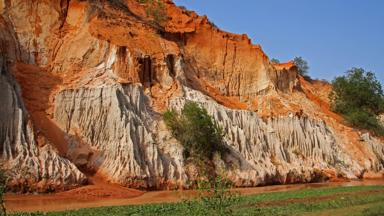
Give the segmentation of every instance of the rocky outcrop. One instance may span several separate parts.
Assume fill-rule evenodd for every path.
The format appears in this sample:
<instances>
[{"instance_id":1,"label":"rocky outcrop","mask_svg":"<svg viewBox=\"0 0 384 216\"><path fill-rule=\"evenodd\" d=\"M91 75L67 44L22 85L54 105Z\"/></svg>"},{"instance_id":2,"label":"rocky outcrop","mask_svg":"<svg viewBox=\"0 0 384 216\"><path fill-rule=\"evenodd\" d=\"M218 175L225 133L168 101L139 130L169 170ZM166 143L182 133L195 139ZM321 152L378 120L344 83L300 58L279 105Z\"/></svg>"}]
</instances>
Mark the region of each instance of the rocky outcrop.
<instances>
[{"instance_id":1,"label":"rocky outcrop","mask_svg":"<svg viewBox=\"0 0 384 216\"><path fill-rule=\"evenodd\" d=\"M186 100L195 101L206 108L225 131L225 142L231 151L223 158L216 158L215 162L221 173L229 177L239 186L251 186L267 184L321 181L331 178L362 178L368 173L380 175L383 169L383 144L380 139L372 137L361 138L359 131L344 125L342 117L330 111L327 93L331 88L328 83L306 80L300 77L293 62L272 65L260 45L254 45L246 35L237 35L220 30L205 17L178 7L169 0L164 1L166 17L162 23L146 14L146 5L134 0L122 1L66 1L28 0L0 1L0 48L2 53L0 133L1 157L12 178L14 190L45 190L64 189L84 183L85 179L95 174L100 175L109 181L130 187L159 189L186 186L188 181L198 177L196 170L183 162L182 147L170 134L161 117L162 112L170 108L180 109Z\"/></svg>"},{"instance_id":2,"label":"rocky outcrop","mask_svg":"<svg viewBox=\"0 0 384 216\"><path fill-rule=\"evenodd\" d=\"M312 119L307 116L298 116L294 114L284 117L262 119L254 112L243 110L232 110L218 104L210 98L196 91L185 87L185 96L174 100L171 105L177 109L181 109L186 99L201 103L222 127L225 133L225 139L227 144L232 150L231 154L223 160L232 165L227 168L228 174L238 186L253 186L262 184L283 183L310 182L337 176L342 176L348 178L359 178L366 169L380 171L383 167L381 163L384 157L380 148L384 145L370 142L371 150L376 156L371 162L362 166L349 155L344 152L342 148L345 144L340 139L337 134L322 121Z\"/></svg>"},{"instance_id":3,"label":"rocky outcrop","mask_svg":"<svg viewBox=\"0 0 384 216\"><path fill-rule=\"evenodd\" d=\"M12 77L8 74L3 65L0 77L0 96L1 100L0 107L0 143L2 144L0 149L2 164L3 168L7 170L6 174L9 178L9 185L13 190L27 192L38 191L42 192L49 191L53 191L57 189L69 189L87 182L85 176L68 160L59 156L56 151L49 143L49 141L42 138L38 140L35 135L39 131L35 131L29 119L27 112L20 97L18 85L14 82Z\"/></svg>"},{"instance_id":4,"label":"rocky outcrop","mask_svg":"<svg viewBox=\"0 0 384 216\"><path fill-rule=\"evenodd\" d=\"M297 74L292 67L279 68L272 66L267 56L263 51L260 45L253 45L246 34L239 35L226 32L219 29L205 17L201 17L193 12L188 12L176 7L169 7L168 10L172 14L172 18L165 27L167 31L180 34L184 32L183 49L186 63L190 71L187 76L193 75L197 77L196 81L203 85L207 85L216 89L223 95L231 97L237 97L242 101L252 100L252 97L273 90L279 90L285 92L291 92L296 85L297 81Z\"/></svg>"},{"instance_id":5,"label":"rocky outcrop","mask_svg":"<svg viewBox=\"0 0 384 216\"><path fill-rule=\"evenodd\" d=\"M75 164L86 169L101 173L111 181L132 187L145 188L156 188L169 187L181 185L182 181L186 179L183 168L183 163L180 145L176 142L170 142L160 133L158 123L162 117L150 110L148 98L144 94L141 87L136 85L117 85L89 89L65 90L58 94L55 101L55 112L54 119L69 135L68 140L69 148L67 154Z\"/></svg>"},{"instance_id":6,"label":"rocky outcrop","mask_svg":"<svg viewBox=\"0 0 384 216\"><path fill-rule=\"evenodd\" d=\"M36 59L32 56L40 52L27 49L25 41L21 41L22 35L31 40L27 34L33 34L27 30L23 29L28 27L16 23L26 21L18 16L27 17L20 14L15 14L8 8L15 8L13 4L17 5L15 1L1 1L0 6L2 15L0 18L0 72L0 96L1 100L0 107L0 150L1 166L6 172L8 179L9 189L14 191L29 192L37 191L42 192L70 189L86 183L86 178L71 161L60 156L56 148L52 146L52 142L42 135L42 131L34 125L30 118L30 114L27 109L23 100L22 91L14 77L11 73L16 62L21 61L28 63L36 63ZM22 3L18 6L28 6Z\"/></svg>"},{"instance_id":7,"label":"rocky outcrop","mask_svg":"<svg viewBox=\"0 0 384 216\"><path fill-rule=\"evenodd\" d=\"M384 150L384 146L382 143L382 141L376 138L371 136L369 133L366 133L361 136L362 141L364 141L367 145L367 146L376 156L378 160L376 160L370 167L368 164L367 169L367 170L380 171L382 171L384 167L384 156L383 158Z\"/></svg>"}]
</instances>

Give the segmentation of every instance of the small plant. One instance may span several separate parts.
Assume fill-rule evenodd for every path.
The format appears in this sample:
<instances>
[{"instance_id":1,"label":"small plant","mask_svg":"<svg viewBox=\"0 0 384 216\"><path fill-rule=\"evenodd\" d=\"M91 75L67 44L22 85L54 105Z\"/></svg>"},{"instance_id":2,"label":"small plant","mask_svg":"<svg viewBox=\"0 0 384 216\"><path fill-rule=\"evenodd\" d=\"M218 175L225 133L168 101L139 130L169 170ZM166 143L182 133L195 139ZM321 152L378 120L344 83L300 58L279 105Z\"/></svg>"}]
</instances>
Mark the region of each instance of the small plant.
<instances>
[{"instance_id":1,"label":"small plant","mask_svg":"<svg viewBox=\"0 0 384 216\"><path fill-rule=\"evenodd\" d=\"M187 11L187 8L184 6L179 6L179 8L185 11Z\"/></svg>"},{"instance_id":2,"label":"small plant","mask_svg":"<svg viewBox=\"0 0 384 216\"><path fill-rule=\"evenodd\" d=\"M280 62L278 59L274 58L273 57L270 61L275 64L279 64Z\"/></svg>"},{"instance_id":3,"label":"small plant","mask_svg":"<svg viewBox=\"0 0 384 216\"><path fill-rule=\"evenodd\" d=\"M213 21L208 21L212 26L213 27L216 29L220 29L219 28Z\"/></svg>"},{"instance_id":4,"label":"small plant","mask_svg":"<svg viewBox=\"0 0 384 216\"><path fill-rule=\"evenodd\" d=\"M146 11L145 9L146 14L148 17L152 17L154 20L156 22L160 24L164 22L168 19L165 6L162 0L137 0L138 3L142 4L146 4Z\"/></svg>"},{"instance_id":5,"label":"small plant","mask_svg":"<svg viewBox=\"0 0 384 216\"><path fill-rule=\"evenodd\" d=\"M195 11L189 10L184 6L177 6L182 10L184 10L182 11L188 15L192 15L190 14L194 12Z\"/></svg>"},{"instance_id":6,"label":"small plant","mask_svg":"<svg viewBox=\"0 0 384 216\"><path fill-rule=\"evenodd\" d=\"M233 211L231 207L239 202L239 194L231 191L233 185L232 182L219 176L211 181L200 181L197 183L199 192L198 200L184 200L183 203L186 207L188 212L193 212L194 215L233 215Z\"/></svg>"},{"instance_id":7,"label":"small plant","mask_svg":"<svg viewBox=\"0 0 384 216\"><path fill-rule=\"evenodd\" d=\"M301 152L299 148L296 148L292 150L292 153L296 155L298 157L300 157L305 158L305 157L302 152L302 150Z\"/></svg>"}]
</instances>

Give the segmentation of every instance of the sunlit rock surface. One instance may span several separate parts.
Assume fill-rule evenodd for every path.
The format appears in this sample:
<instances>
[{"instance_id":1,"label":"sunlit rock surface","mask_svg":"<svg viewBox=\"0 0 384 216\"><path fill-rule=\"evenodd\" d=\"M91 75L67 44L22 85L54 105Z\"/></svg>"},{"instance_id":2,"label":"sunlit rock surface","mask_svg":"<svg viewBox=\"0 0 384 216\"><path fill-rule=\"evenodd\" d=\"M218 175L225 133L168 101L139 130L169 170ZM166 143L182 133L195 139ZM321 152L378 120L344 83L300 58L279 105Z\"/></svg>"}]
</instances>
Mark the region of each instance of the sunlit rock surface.
<instances>
[{"instance_id":1,"label":"sunlit rock surface","mask_svg":"<svg viewBox=\"0 0 384 216\"><path fill-rule=\"evenodd\" d=\"M163 1L168 18L159 24L145 14L145 5L134 0L100 1L78 1L16 0L12 1L0 1L1 83L1 129L0 138L2 163L11 177L10 189L21 191L49 191L66 189L86 183L86 179L96 174L103 176L106 180L129 187L158 189L183 187L198 174L184 163L182 146L171 136L160 115L169 108L181 109L186 100L195 101L204 106L225 130L225 142L232 151L223 158L218 158L215 162L220 173L233 180L237 186L249 186L269 184L323 181L328 179L349 178L382 177L384 160L383 143L381 139L358 131L343 124L343 118L330 110L328 96L332 86L322 81L308 81L299 76L294 63L272 64L260 45L253 44L247 36L229 33L215 27L207 18L177 7L169 0Z\"/></svg>"}]
</instances>

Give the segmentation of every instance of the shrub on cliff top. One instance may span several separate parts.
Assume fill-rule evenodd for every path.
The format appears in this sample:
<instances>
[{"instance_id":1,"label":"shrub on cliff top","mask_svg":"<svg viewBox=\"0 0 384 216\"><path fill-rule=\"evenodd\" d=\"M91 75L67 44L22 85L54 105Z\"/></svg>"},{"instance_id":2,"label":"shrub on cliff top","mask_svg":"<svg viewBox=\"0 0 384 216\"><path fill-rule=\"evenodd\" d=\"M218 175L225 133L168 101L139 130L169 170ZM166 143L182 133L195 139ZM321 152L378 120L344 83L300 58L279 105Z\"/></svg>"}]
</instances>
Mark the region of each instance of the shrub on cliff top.
<instances>
[{"instance_id":1,"label":"shrub on cliff top","mask_svg":"<svg viewBox=\"0 0 384 216\"><path fill-rule=\"evenodd\" d=\"M184 156L186 159L191 157L202 161L211 160L215 152L223 153L227 150L223 144L223 131L207 112L207 110L200 107L196 102L186 102L180 114L173 110L168 111L164 113L163 117L166 124L171 130L173 135L184 147Z\"/></svg>"},{"instance_id":2,"label":"shrub on cliff top","mask_svg":"<svg viewBox=\"0 0 384 216\"><path fill-rule=\"evenodd\" d=\"M279 59L273 58L269 61L275 64L279 64L281 62L278 60Z\"/></svg>"},{"instance_id":3,"label":"shrub on cliff top","mask_svg":"<svg viewBox=\"0 0 384 216\"><path fill-rule=\"evenodd\" d=\"M307 77L308 75L309 65L308 67L308 62L301 57L295 57L294 60L293 60L298 69L299 74L302 76Z\"/></svg>"},{"instance_id":4,"label":"shrub on cliff top","mask_svg":"<svg viewBox=\"0 0 384 216\"><path fill-rule=\"evenodd\" d=\"M333 111L344 115L346 119L352 126L373 131L377 135L384 135L384 128L379 124L378 116L380 113L384 113L384 96L381 84L380 83L373 72L367 72L361 68L353 68L347 72L346 75L337 77L332 81L333 89L330 95L331 103Z\"/></svg>"}]
</instances>

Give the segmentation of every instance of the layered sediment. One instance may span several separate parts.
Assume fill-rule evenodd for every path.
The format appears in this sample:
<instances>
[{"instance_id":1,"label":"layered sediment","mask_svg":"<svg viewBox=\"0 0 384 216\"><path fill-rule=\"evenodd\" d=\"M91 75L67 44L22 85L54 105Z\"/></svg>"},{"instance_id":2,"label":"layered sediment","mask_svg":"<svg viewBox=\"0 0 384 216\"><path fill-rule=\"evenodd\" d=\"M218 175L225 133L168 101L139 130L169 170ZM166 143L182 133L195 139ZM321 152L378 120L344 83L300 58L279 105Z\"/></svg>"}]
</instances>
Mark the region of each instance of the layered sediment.
<instances>
[{"instance_id":1,"label":"layered sediment","mask_svg":"<svg viewBox=\"0 0 384 216\"><path fill-rule=\"evenodd\" d=\"M86 178L71 161L58 155L56 151L52 146L49 140L40 136L39 130L35 130L22 101L18 85L6 71L6 69L0 74L0 94L1 102L0 106L1 110L0 117L0 135L2 168L7 170L7 174L10 178L8 184L12 190L26 192L40 191L40 192L69 189L86 183Z\"/></svg>"},{"instance_id":2,"label":"layered sediment","mask_svg":"<svg viewBox=\"0 0 384 216\"><path fill-rule=\"evenodd\" d=\"M11 179L10 189L22 191L49 191L66 189L84 184L92 175L99 175L108 181L129 187L159 189L181 187L188 187L187 181L196 179L198 173L184 162L182 145L174 139L162 120L162 113L168 109L181 109L185 101L195 101L205 108L225 130L225 143L231 151L225 157L214 160L221 174L229 178L238 186L251 186L281 183L312 182L338 178L350 179L377 176L382 176L384 163L384 144L381 140L344 125L343 118L330 110L327 94L331 88L329 84L319 81L308 81L299 76L294 63L272 64L260 45L254 45L246 35L237 35L220 30L205 17L178 7L169 0L164 1L164 22L147 14L145 9L151 6L134 0L102 1L29 1L16 0L12 1L0 1L1 81L1 110L0 153L3 165Z\"/></svg>"}]
</instances>

